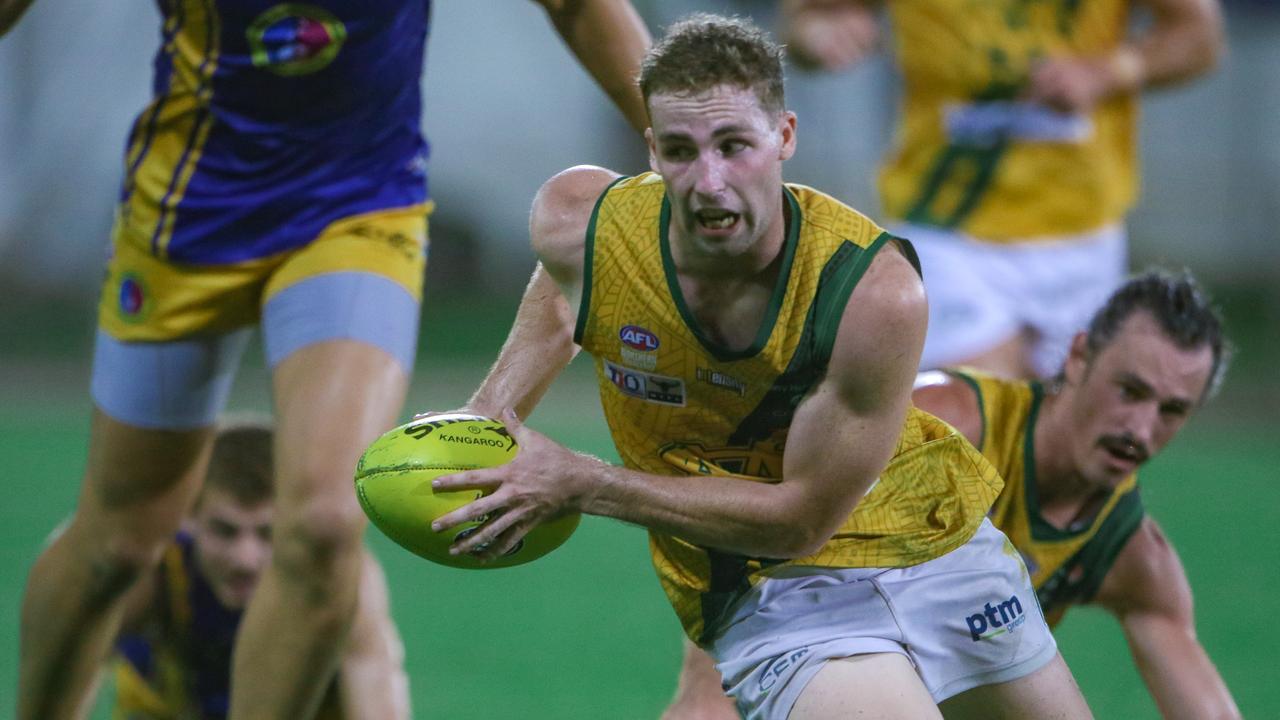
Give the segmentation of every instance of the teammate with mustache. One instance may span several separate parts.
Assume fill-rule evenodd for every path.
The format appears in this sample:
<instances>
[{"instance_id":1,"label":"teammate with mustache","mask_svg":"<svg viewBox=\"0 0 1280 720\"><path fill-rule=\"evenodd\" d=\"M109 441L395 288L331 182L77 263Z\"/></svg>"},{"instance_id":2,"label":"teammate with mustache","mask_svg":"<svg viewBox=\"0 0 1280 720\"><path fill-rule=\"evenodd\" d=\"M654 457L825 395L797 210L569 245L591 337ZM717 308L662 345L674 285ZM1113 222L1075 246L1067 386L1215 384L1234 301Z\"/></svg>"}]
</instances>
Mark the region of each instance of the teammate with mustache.
<instances>
[{"instance_id":1,"label":"teammate with mustache","mask_svg":"<svg viewBox=\"0 0 1280 720\"><path fill-rule=\"evenodd\" d=\"M1007 380L965 369L923 373L917 381L912 403L959 429L996 467L1006 483L989 516L1017 547L1028 568L1047 621L1054 627L1072 605L1093 603L1110 611L1123 626L1135 663L1165 719L1240 718L1232 696L1196 636L1190 586L1178 556L1156 521L1143 510L1135 470L1169 443L1199 405L1214 394L1228 363L1229 351L1220 320L1191 277L1149 271L1126 282L1074 339L1063 370L1049 383ZM719 696L717 675L705 655L688 648L678 696L665 719L734 717L731 706ZM976 633L983 631L984 620L975 615L969 627Z\"/></svg>"}]
</instances>

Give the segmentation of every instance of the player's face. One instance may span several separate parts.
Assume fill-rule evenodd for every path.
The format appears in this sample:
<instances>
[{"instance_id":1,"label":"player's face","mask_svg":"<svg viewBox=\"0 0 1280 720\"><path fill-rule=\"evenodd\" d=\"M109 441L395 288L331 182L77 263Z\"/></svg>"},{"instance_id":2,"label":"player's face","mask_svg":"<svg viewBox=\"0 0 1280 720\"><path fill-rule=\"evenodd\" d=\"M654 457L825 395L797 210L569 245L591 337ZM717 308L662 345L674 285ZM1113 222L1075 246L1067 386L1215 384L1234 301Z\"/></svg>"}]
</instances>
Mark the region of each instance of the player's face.
<instances>
[{"instance_id":1,"label":"player's face","mask_svg":"<svg viewBox=\"0 0 1280 720\"><path fill-rule=\"evenodd\" d=\"M1207 344L1190 350L1180 348L1166 336L1149 312L1137 311L1125 320L1114 340L1100 351L1091 363L1084 357L1083 336L1078 337L1067 366L1068 382L1074 385L1072 411L1074 460L1081 475L1099 487L1113 487L1161 450L1176 435L1197 405L1209 381L1213 363L1212 350Z\"/></svg>"},{"instance_id":2,"label":"player's face","mask_svg":"<svg viewBox=\"0 0 1280 720\"><path fill-rule=\"evenodd\" d=\"M209 487L204 490L191 522L197 567L212 588L220 603L229 609L240 609L246 606L264 569L270 561L273 506L269 500L254 506L245 506L229 493L216 487Z\"/></svg>"},{"instance_id":3,"label":"player's face","mask_svg":"<svg viewBox=\"0 0 1280 720\"><path fill-rule=\"evenodd\" d=\"M768 233L783 233L782 163L795 152L795 114L788 112L776 114L765 111L754 90L730 86L720 86L698 94L657 93L648 98L652 127L647 131L652 169L664 178L671 207L670 231L688 250L712 257L734 257L750 250Z\"/></svg>"}]
</instances>

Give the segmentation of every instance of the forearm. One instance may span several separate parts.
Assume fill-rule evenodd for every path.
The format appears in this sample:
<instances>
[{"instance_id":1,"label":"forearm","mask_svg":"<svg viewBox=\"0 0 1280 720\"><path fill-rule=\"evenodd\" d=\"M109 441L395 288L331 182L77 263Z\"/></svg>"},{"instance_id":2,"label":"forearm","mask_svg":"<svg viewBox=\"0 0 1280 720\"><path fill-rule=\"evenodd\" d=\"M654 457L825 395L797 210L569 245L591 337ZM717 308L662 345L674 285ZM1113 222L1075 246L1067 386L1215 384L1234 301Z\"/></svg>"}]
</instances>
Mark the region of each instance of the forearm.
<instances>
[{"instance_id":1,"label":"forearm","mask_svg":"<svg viewBox=\"0 0 1280 720\"><path fill-rule=\"evenodd\" d=\"M1205 651L1189 629L1159 620L1146 621L1130 619L1123 622L1135 663L1165 720L1239 720L1240 713L1228 689Z\"/></svg>"},{"instance_id":2,"label":"forearm","mask_svg":"<svg viewBox=\"0 0 1280 720\"><path fill-rule=\"evenodd\" d=\"M715 475L673 476L650 474L595 461L594 467L587 466L583 486L587 488L582 500L582 511L642 526L662 534L671 535L700 546L751 557L778 558L797 557L813 553L827 538L814 529L827 525L826 517L808 517L816 503L808 503L784 483L768 483Z\"/></svg>"},{"instance_id":3,"label":"forearm","mask_svg":"<svg viewBox=\"0 0 1280 720\"><path fill-rule=\"evenodd\" d=\"M1225 47L1223 21L1216 0L1190 0L1155 8L1156 18L1149 30L1116 50L1108 60L1117 92L1130 92L1149 87L1161 87L1184 82L1203 74L1215 66Z\"/></svg>"},{"instance_id":4,"label":"forearm","mask_svg":"<svg viewBox=\"0 0 1280 720\"><path fill-rule=\"evenodd\" d=\"M643 132L648 126L647 113L640 95L637 81L641 60L651 41L647 28L630 3L622 0L564 0L560 4L544 3L549 17L566 44L584 67L607 93L637 132Z\"/></svg>"},{"instance_id":5,"label":"forearm","mask_svg":"<svg viewBox=\"0 0 1280 720\"><path fill-rule=\"evenodd\" d=\"M12 27L16 24L28 7L32 4L33 0L0 0L0 37L2 37L10 31Z\"/></svg>"},{"instance_id":6,"label":"forearm","mask_svg":"<svg viewBox=\"0 0 1280 720\"><path fill-rule=\"evenodd\" d=\"M543 266L539 263L527 287L511 331L492 368L469 402L468 407L471 411L497 418L505 408L513 408L519 417L526 418L558 375L577 353L578 348L573 341L573 316L563 295Z\"/></svg>"}]
</instances>

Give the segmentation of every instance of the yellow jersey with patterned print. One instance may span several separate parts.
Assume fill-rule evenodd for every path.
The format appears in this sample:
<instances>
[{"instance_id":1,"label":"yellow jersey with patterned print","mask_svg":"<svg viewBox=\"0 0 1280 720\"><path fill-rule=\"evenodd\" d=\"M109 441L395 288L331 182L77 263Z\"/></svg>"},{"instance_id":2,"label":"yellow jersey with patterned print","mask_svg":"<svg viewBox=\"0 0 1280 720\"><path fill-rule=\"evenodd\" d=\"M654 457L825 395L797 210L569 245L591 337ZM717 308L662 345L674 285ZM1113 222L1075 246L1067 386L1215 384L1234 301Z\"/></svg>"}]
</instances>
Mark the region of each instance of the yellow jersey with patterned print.
<instances>
[{"instance_id":1,"label":"yellow jersey with patterned print","mask_svg":"<svg viewBox=\"0 0 1280 720\"><path fill-rule=\"evenodd\" d=\"M899 221L956 229L982 240L995 242L1083 234L1120 220L1132 204L1135 194L1136 97L1117 95L1087 112L1067 113L1023 100L1032 69L1046 59L1064 56L1098 58L1114 50L1123 41L1128 23L1128 0L889 0L897 55L903 76L904 95L894 144L880 175L880 192L886 214Z\"/></svg>"},{"instance_id":2,"label":"yellow jersey with patterned print","mask_svg":"<svg viewBox=\"0 0 1280 720\"><path fill-rule=\"evenodd\" d=\"M891 237L864 216L812 188L789 184L781 189L789 213L779 279L757 336L749 347L731 351L706 336L685 303L677 281L667 232L670 210L662 180L652 173L617 181L599 198L588 229L583 295L574 339L594 357L602 406L618 451L627 468L663 475L716 475L748 482L783 483L782 464L792 417L799 403L823 377L849 297L876 253L893 241L914 261L909 244ZM831 539L814 555L788 560L739 556L699 546L668 534L650 533L652 558L663 586L689 636L697 642L711 638L731 603L769 574L797 567L906 567L938 557L966 542L977 529L1002 485L994 470L962 436L937 419L912 407L905 420L891 462Z\"/></svg>"},{"instance_id":3,"label":"yellow jersey with patterned print","mask_svg":"<svg viewBox=\"0 0 1280 720\"><path fill-rule=\"evenodd\" d=\"M1045 521L1039 509L1035 467L1034 429L1045 390L1041 383L1007 380L966 368L947 372L967 383L976 393L983 420L982 438L978 446L1006 482L990 513L993 524L1008 536L1023 558L1050 626L1056 625L1071 605L1086 603L1093 598L1120 551L1140 526L1144 516L1136 474L1127 477L1113 490L1096 515L1064 530Z\"/></svg>"}]
</instances>

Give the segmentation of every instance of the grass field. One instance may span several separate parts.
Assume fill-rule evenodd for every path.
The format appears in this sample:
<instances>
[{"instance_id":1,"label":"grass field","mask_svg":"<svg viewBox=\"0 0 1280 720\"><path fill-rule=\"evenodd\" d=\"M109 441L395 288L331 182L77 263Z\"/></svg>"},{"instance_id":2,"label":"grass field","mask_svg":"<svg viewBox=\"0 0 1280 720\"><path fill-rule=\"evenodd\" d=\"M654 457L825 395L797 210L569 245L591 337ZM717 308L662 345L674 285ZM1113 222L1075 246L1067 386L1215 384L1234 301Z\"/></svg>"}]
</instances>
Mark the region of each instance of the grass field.
<instances>
[{"instance_id":1,"label":"grass field","mask_svg":"<svg viewBox=\"0 0 1280 720\"><path fill-rule=\"evenodd\" d=\"M417 718L655 718L670 696L679 659L678 626L653 577L642 530L588 517L565 547L531 565L486 573L437 567L404 552L371 530L368 541L386 566L393 595L393 610L404 638ZM1280 517L1280 448L1273 425L1247 422L1222 412L1195 422L1144 474L1144 500L1178 546L1196 591L1200 635L1249 718L1280 717L1280 683L1275 682L1272 649L1280 646L1280 632L1273 620L1280 608L1280 563L1275 528ZM8 496L0 505L0 657L0 718L9 715L16 677L17 617L25 574L48 530L72 510L84 461L88 422L87 367L83 361L86 329L70 330L70 340L35 339L48 348L8 355L0 366L0 455ZM1109 616L1086 609L1073 612L1058 633L1062 648L1099 718L1154 718L1158 716L1130 663L1119 628ZM442 409L458 405L480 377L505 329L502 325L429 320L420 371L408 407ZM613 458L587 368L580 359L552 391L529 423L574 447ZM268 409L264 372L250 356L231 405L234 409ZM102 702L94 718L106 718Z\"/></svg>"}]
</instances>

